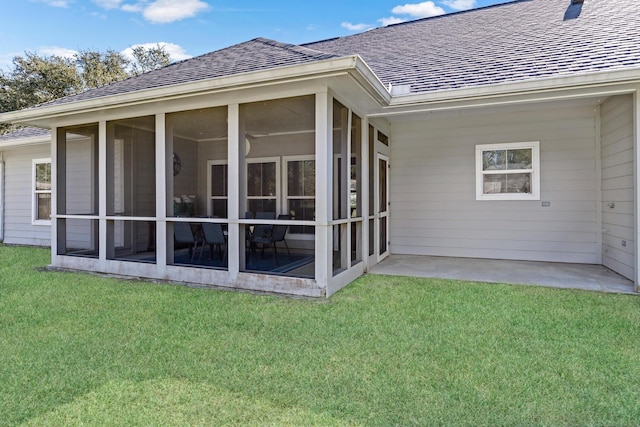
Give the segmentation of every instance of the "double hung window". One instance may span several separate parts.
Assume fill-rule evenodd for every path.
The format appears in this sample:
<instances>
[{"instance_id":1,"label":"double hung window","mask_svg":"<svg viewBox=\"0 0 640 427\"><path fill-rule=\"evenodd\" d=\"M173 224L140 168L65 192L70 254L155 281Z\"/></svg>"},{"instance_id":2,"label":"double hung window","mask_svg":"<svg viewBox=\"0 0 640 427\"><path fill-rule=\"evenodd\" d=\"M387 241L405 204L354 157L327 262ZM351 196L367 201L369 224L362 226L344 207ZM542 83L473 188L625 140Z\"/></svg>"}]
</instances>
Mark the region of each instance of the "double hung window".
<instances>
[{"instance_id":1,"label":"double hung window","mask_svg":"<svg viewBox=\"0 0 640 427\"><path fill-rule=\"evenodd\" d=\"M41 224L45 225L50 224L51 214L51 159L35 159L33 162L33 188L32 219L34 224Z\"/></svg>"},{"instance_id":2,"label":"double hung window","mask_svg":"<svg viewBox=\"0 0 640 427\"><path fill-rule=\"evenodd\" d=\"M208 161L209 181L209 199L208 215L220 218L227 218L228 212L228 185L227 181L228 173L228 166L226 161L219 161L212 160Z\"/></svg>"},{"instance_id":3,"label":"double hung window","mask_svg":"<svg viewBox=\"0 0 640 427\"><path fill-rule=\"evenodd\" d=\"M294 218L298 220L315 221L315 161L312 155L306 157L286 159L286 207L287 211ZM314 234L314 226L295 225L290 227L290 233L307 234Z\"/></svg>"},{"instance_id":4,"label":"double hung window","mask_svg":"<svg viewBox=\"0 0 640 427\"><path fill-rule=\"evenodd\" d=\"M525 142L523 143L516 143L481 145L476 146L476 200L540 200L540 175L539 142Z\"/></svg>"},{"instance_id":5,"label":"double hung window","mask_svg":"<svg viewBox=\"0 0 640 427\"><path fill-rule=\"evenodd\" d=\"M269 159L265 158L263 159L252 159L247 161L247 188L248 210L255 214L257 212L276 212L278 203L278 194L277 190L279 181L278 166L279 168L279 158Z\"/></svg>"}]
</instances>

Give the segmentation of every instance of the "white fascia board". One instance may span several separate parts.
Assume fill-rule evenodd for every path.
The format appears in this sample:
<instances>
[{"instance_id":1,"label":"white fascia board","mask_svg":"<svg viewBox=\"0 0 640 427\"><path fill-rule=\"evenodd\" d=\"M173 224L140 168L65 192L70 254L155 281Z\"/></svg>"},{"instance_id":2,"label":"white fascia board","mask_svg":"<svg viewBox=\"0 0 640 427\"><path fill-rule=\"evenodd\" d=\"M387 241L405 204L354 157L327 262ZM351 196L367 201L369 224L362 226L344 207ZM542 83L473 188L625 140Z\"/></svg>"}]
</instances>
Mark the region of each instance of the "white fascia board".
<instances>
[{"instance_id":1,"label":"white fascia board","mask_svg":"<svg viewBox=\"0 0 640 427\"><path fill-rule=\"evenodd\" d=\"M373 71L358 54L356 57L355 67L358 72L356 78L363 86L371 88L374 92L371 92L375 99L383 105L389 105L392 99L392 96L385 86Z\"/></svg>"},{"instance_id":2,"label":"white fascia board","mask_svg":"<svg viewBox=\"0 0 640 427\"><path fill-rule=\"evenodd\" d=\"M421 107L431 110L458 108L469 106L477 106L501 104L507 103L546 100L585 96L609 95L633 92L632 85L640 83L640 69L632 69L542 79L513 83L506 83L459 89L443 90L417 94L394 96L383 113L373 115L385 116L393 113L401 114L408 111L414 111Z\"/></svg>"},{"instance_id":3,"label":"white fascia board","mask_svg":"<svg viewBox=\"0 0 640 427\"><path fill-rule=\"evenodd\" d=\"M49 144L51 141L51 135L44 135L40 136L27 138L9 139L4 141L0 141L0 149L5 148L23 146L40 145Z\"/></svg>"},{"instance_id":4,"label":"white fascia board","mask_svg":"<svg viewBox=\"0 0 640 427\"><path fill-rule=\"evenodd\" d=\"M296 81L351 74L362 74L363 80L368 81L369 86L373 88L373 93L379 93L384 92L384 87L374 74L358 55L349 56L265 70L161 87L79 101L32 108L28 109L0 114L0 122L7 122L19 124L27 124L62 116L147 103L161 100L176 99L201 94L221 92Z\"/></svg>"}]
</instances>

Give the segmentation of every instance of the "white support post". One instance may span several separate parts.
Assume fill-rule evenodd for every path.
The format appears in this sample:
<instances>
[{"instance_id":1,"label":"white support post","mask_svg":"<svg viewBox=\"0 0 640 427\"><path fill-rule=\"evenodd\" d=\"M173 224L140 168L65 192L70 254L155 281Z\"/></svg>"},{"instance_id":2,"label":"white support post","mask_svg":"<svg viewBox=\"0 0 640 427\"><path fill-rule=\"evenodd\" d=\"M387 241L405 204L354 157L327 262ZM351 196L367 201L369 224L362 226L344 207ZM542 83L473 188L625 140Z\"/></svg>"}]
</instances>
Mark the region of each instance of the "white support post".
<instances>
[{"instance_id":1,"label":"white support post","mask_svg":"<svg viewBox=\"0 0 640 427\"><path fill-rule=\"evenodd\" d=\"M244 255L245 251L241 248L241 227L238 221L240 217L240 206L241 182L245 182L241 159L241 153L245 152L240 150L240 113L238 104L230 104L228 107L228 128L227 132L228 136L228 169L227 167L228 175L227 179L228 187L227 191L228 197L227 202L228 222L227 250L228 252L228 267L229 279L231 283L236 283L241 266L244 267ZM242 234L245 230L242 226ZM239 256L243 257L242 261ZM244 238L242 242L244 245Z\"/></svg>"},{"instance_id":2,"label":"white support post","mask_svg":"<svg viewBox=\"0 0 640 427\"><path fill-rule=\"evenodd\" d=\"M362 180L360 199L361 197L361 214L363 219L362 228L362 238L360 239L362 243L362 259L364 263L364 268L365 272L368 271L369 263L369 187L374 184L369 181L369 122L367 117L364 117L362 121L361 142L361 182Z\"/></svg>"},{"instance_id":3,"label":"white support post","mask_svg":"<svg viewBox=\"0 0 640 427\"><path fill-rule=\"evenodd\" d=\"M54 266L57 255L58 251L57 237L58 233L58 222L56 218L58 211L57 204L57 200L59 193L57 188L58 184L57 174L58 168L58 128L53 127L51 130L51 146L50 150L51 162L51 223L50 231L51 235L50 245L51 249L51 262Z\"/></svg>"},{"instance_id":4,"label":"white support post","mask_svg":"<svg viewBox=\"0 0 640 427\"><path fill-rule=\"evenodd\" d=\"M342 160L341 165L341 178L340 187L342 190L339 195L341 199L341 206L340 219L351 218L350 198L351 156L351 143L352 111L348 108L343 111L342 121L343 125L341 132L341 156ZM340 225L340 250L341 268L345 270L349 268L351 252L351 238L350 223Z\"/></svg>"},{"instance_id":5,"label":"white support post","mask_svg":"<svg viewBox=\"0 0 640 427\"><path fill-rule=\"evenodd\" d=\"M331 222L333 215L332 199L333 179L332 124L332 103L328 91L315 93L315 126L316 130L315 139L316 165L316 215L315 238L315 275L316 283L321 287L327 289L332 276L332 229Z\"/></svg>"},{"instance_id":6,"label":"white support post","mask_svg":"<svg viewBox=\"0 0 640 427\"><path fill-rule=\"evenodd\" d=\"M115 213L115 166L115 125L112 123L106 125L106 182L111 184L105 186L105 190L104 194L101 198L106 200L106 204L105 208L106 216L113 216ZM106 224L107 237L106 244L107 249L106 254L107 259L115 259L115 222L107 219Z\"/></svg>"},{"instance_id":7,"label":"white support post","mask_svg":"<svg viewBox=\"0 0 640 427\"><path fill-rule=\"evenodd\" d=\"M108 234L106 218L107 212L107 204L109 201L107 193L107 128L106 121L101 120L98 124L98 215L98 247L99 261L103 266L102 270L105 271L104 264L107 258L107 247L113 248L113 234L108 241Z\"/></svg>"},{"instance_id":8,"label":"white support post","mask_svg":"<svg viewBox=\"0 0 640 427\"><path fill-rule=\"evenodd\" d=\"M168 155L173 152L173 136L171 131L167 131L166 126L166 116L163 112L155 115L155 134L156 147L155 151L156 173L156 225L155 230L156 234L155 238L156 262L158 268L163 274L166 268L168 257L173 258L173 244L172 246L173 239L169 240L167 230L167 212L169 204L173 205L172 190L170 194L167 188L170 177L167 172L173 169L168 167L168 162L172 162L172 156ZM172 188L172 181L170 185Z\"/></svg>"}]
</instances>

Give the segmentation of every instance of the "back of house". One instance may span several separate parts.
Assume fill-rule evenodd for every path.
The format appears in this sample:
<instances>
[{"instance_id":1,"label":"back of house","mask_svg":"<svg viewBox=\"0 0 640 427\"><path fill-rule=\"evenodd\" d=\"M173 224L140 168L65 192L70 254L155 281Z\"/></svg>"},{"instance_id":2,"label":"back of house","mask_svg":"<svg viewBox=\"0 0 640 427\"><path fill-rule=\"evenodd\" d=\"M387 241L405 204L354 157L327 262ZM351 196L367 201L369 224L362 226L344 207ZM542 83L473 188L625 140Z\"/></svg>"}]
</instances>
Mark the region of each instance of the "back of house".
<instances>
[{"instance_id":1,"label":"back of house","mask_svg":"<svg viewBox=\"0 0 640 427\"><path fill-rule=\"evenodd\" d=\"M640 54L640 14L631 0L519 0L498 5L392 25L349 36L297 45L259 38L184 61L142 75L25 110L0 114L0 120L47 130L26 129L0 139L0 165L4 164L4 193L0 205L5 243L51 245L53 266L282 293L328 297L391 254L401 254L600 264L638 283L639 226ZM219 223L226 242L210 249L202 230ZM286 227L285 241L271 242L268 232Z\"/></svg>"}]
</instances>

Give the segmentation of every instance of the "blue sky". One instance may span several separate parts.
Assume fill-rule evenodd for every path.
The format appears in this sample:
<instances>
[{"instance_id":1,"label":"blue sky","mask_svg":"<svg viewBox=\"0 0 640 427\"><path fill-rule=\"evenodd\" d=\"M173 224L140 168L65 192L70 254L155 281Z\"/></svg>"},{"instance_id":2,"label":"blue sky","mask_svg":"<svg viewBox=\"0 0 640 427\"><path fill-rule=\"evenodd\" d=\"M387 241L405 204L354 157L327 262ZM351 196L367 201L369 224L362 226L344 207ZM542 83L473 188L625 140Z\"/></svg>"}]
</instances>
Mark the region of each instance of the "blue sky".
<instances>
[{"instance_id":1,"label":"blue sky","mask_svg":"<svg viewBox=\"0 0 640 427\"><path fill-rule=\"evenodd\" d=\"M306 0L117 0L15 0L4 2L2 8L3 22L0 28L0 70L9 70L13 56L23 55L25 51L48 55L72 55L75 51L88 49L103 51L110 49L126 53L126 49L138 45L161 43L171 53L174 60L185 59L258 37L264 37L295 44L352 34L387 24L501 3L508 0L440 0L411 2L392 0L373 0L365 1L331 0L314 1Z\"/></svg>"}]
</instances>

